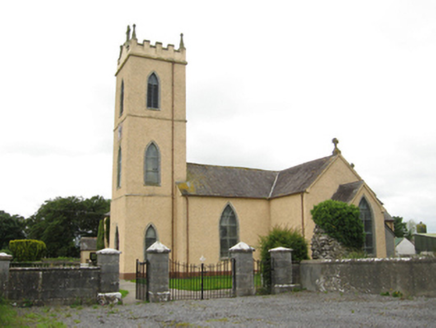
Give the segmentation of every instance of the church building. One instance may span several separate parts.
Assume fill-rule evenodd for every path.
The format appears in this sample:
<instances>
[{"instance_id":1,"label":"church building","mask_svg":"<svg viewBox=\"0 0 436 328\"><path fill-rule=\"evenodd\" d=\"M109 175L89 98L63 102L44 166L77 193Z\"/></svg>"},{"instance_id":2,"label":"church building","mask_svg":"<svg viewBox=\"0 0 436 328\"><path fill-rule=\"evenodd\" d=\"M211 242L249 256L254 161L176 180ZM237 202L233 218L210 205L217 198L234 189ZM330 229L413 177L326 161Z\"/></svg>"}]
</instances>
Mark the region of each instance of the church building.
<instances>
[{"instance_id":1,"label":"church building","mask_svg":"<svg viewBox=\"0 0 436 328\"><path fill-rule=\"evenodd\" d=\"M186 51L182 36L177 50L171 43L165 48L158 41L154 46L148 41L138 42L134 24L132 32L128 27L125 43L121 46L116 73L116 95L114 132L110 247L121 251L120 262L121 277L126 279L134 277L136 260L144 261L147 247L158 241L170 248L172 260L198 264L201 257L205 258L206 263L214 263L229 257L228 249L240 241L256 248L260 235L266 235L272 227L279 225L299 229L309 244L313 234L314 224L310 212L313 206L328 199L338 200L359 206L366 233L365 252L376 257L387 257L387 247L385 231L388 214L374 193L341 154L334 139L334 149L331 155L280 171L276 171L186 163Z\"/></svg>"}]
</instances>

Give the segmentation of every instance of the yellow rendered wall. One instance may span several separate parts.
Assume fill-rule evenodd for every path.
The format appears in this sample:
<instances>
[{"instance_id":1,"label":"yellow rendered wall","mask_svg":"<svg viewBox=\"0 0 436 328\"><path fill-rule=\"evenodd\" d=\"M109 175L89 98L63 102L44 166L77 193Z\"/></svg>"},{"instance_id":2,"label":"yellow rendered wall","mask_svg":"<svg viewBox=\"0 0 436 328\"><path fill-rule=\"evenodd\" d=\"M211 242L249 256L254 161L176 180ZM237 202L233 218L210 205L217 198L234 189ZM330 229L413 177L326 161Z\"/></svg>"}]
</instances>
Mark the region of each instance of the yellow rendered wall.
<instances>
[{"instance_id":1,"label":"yellow rendered wall","mask_svg":"<svg viewBox=\"0 0 436 328\"><path fill-rule=\"evenodd\" d=\"M214 263L220 261L219 226L222 213L228 204L232 206L235 212L239 225L239 241L242 241L253 247L258 247L259 235L266 235L270 229L269 210L268 200L241 199L210 197L189 197L189 259L183 259L193 263L198 263L201 256L205 257L207 263ZM253 253L255 258L259 257L259 250Z\"/></svg>"},{"instance_id":2,"label":"yellow rendered wall","mask_svg":"<svg viewBox=\"0 0 436 328\"><path fill-rule=\"evenodd\" d=\"M301 198L300 194L290 195L291 196L282 197L270 200L271 228L278 226L292 228L301 231L302 216L301 205Z\"/></svg>"}]
</instances>

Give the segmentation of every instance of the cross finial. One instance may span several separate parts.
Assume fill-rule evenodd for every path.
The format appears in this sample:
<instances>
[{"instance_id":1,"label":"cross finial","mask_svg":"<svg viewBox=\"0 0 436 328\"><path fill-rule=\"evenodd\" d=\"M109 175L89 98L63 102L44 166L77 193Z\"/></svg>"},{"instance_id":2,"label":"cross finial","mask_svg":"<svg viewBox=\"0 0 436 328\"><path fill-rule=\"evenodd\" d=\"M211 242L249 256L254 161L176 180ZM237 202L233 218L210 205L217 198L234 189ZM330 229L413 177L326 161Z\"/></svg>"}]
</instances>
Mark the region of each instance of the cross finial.
<instances>
[{"instance_id":1,"label":"cross finial","mask_svg":"<svg viewBox=\"0 0 436 328\"><path fill-rule=\"evenodd\" d=\"M340 154L341 152L337 146L339 142L340 141L336 138L333 138L332 142L334 145L334 149L332 153L334 155Z\"/></svg>"}]
</instances>

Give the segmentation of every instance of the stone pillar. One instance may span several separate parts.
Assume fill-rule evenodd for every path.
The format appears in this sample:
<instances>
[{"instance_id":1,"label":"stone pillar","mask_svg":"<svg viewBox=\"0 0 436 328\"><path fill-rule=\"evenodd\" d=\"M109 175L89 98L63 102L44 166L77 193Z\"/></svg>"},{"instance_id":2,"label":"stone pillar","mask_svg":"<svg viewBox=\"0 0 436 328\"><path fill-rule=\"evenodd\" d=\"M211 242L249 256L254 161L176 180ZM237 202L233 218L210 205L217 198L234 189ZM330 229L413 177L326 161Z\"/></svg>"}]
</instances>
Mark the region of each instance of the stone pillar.
<instances>
[{"instance_id":1,"label":"stone pillar","mask_svg":"<svg viewBox=\"0 0 436 328\"><path fill-rule=\"evenodd\" d=\"M255 294L254 279L253 256L254 249L245 243L241 242L229 249L232 259L234 259L234 267L233 292L234 296L250 296Z\"/></svg>"},{"instance_id":2,"label":"stone pillar","mask_svg":"<svg viewBox=\"0 0 436 328\"><path fill-rule=\"evenodd\" d=\"M146 250L147 256L147 268L148 290L148 300L151 302L158 302L169 301L171 295L169 289L169 257L170 249L158 241Z\"/></svg>"},{"instance_id":3,"label":"stone pillar","mask_svg":"<svg viewBox=\"0 0 436 328\"><path fill-rule=\"evenodd\" d=\"M8 286L9 270L9 266L11 259L12 261L12 256L9 255L5 253L0 253L0 297L7 297Z\"/></svg>"},{"instance_id":4,"label":"stone pillar","mask_svg":"<svg viewBox=\"0 0 436 328\"><path fill-rule=\"evenodd\" d=\"M101 267L100 286L100 292L105 293L119 292L119 259L121 252L117 250L109 248L105 248L107 249L100 250L96 252L97 256L97 266Z\"/></svg>"},{"instance_id":5,"label":"stone pillar","mask_svg":"<svg viewBox=\"0 0 436 328\"><path fill-rule=\"evenodd\" d=\"M299 286L292 284L292 249L281 247L277 247L269 250L271 256L272 268L271 278L272 282L271 289L271 293L274 294L290 291Z\"/></svg>"}]
</instances>

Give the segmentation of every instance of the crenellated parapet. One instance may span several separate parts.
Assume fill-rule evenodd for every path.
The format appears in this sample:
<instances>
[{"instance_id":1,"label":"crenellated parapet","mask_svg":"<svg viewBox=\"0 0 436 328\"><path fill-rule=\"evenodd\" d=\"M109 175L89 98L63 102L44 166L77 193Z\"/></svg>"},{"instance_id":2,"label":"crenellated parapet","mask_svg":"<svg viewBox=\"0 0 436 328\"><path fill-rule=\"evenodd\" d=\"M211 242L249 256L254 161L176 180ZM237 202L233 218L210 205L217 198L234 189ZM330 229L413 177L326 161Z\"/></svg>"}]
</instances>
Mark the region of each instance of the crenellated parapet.
<instances>
[{"instance_id":1,"label":"crenellated parapet","mask_svg":"<svg viewBox=\"0 0 436 328\"><path fill-rule=\"evenodd\" d=\"M174 62L182 64L187 64L186 59L186 51L183 40L183 35L182 33L178 50L173 44L169 44L164 48L161 42L157 42L153 46L148 39L139 44L136 35L136 26L133 24L133 31L130 37L130 26L127 27L126 40L124 44L120 46L120 55L118 61L117 73L118 72L130 56L136 56L165 61Z\"/></svg>"}]
</instances>

